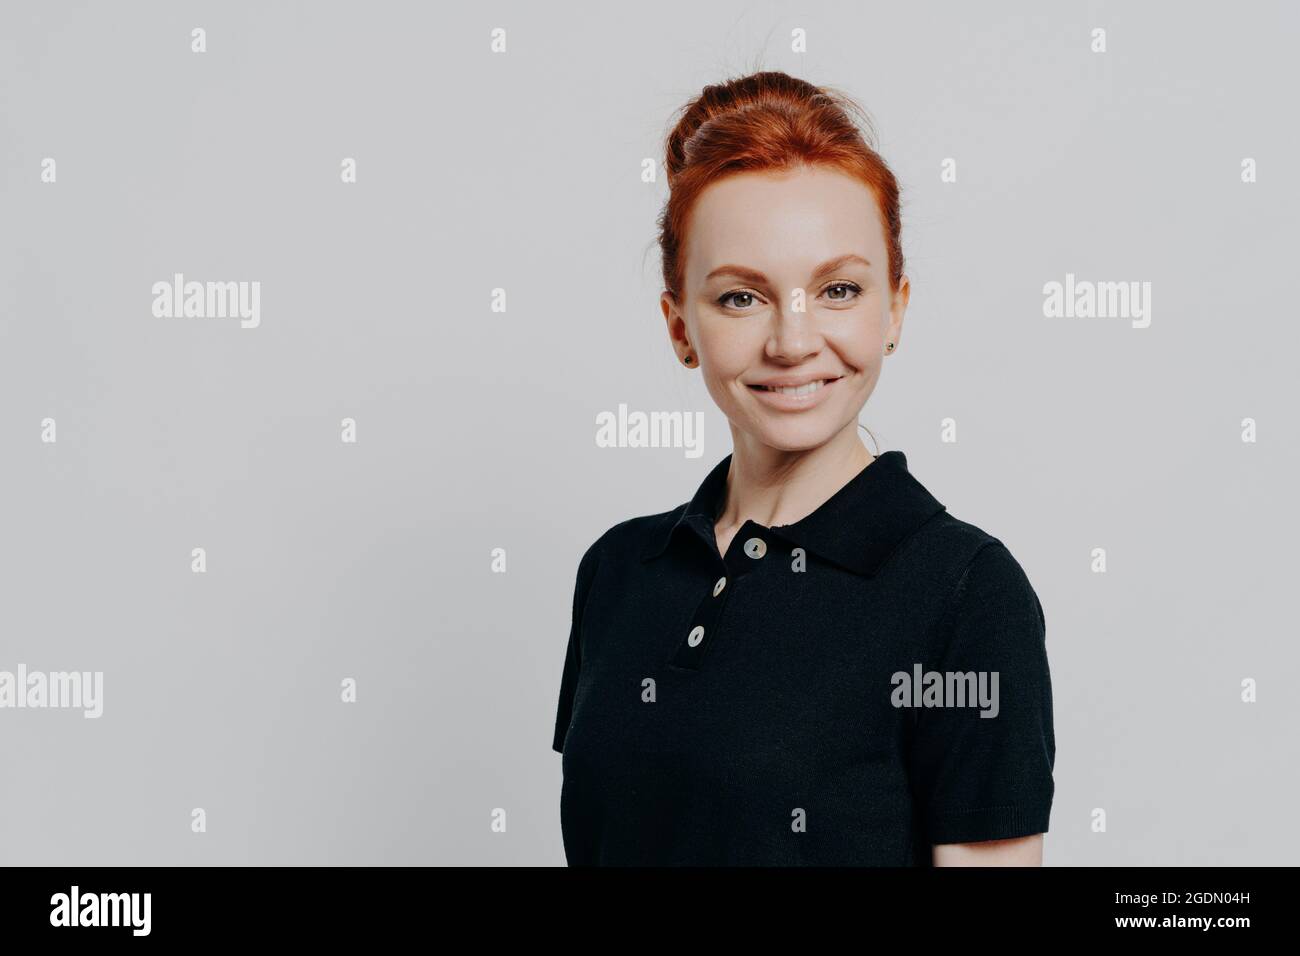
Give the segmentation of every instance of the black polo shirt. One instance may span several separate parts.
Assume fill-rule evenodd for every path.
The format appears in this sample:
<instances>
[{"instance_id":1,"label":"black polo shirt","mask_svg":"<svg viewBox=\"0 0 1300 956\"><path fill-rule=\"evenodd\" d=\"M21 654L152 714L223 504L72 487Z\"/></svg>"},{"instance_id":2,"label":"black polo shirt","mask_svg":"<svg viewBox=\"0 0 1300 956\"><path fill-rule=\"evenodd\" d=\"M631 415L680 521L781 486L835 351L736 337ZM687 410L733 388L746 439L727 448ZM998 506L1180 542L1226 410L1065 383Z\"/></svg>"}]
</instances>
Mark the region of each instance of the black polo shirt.
<instances>
[{"instance_id":1,"label":"black polo shirt","mask_svg":"<svg viewBox=\"0 0 1300 956\"><path fill-rule=\"evenodd\" d=\"M730 454L714 467L690 502L662 514L631 518L607 530L580 559L553 741L562 758L561 823L569 865L931 865L931 845L1011 838L1047 831L1053 793L1054 735L1043 609L1022 568L999 539L953 516L911 475L901 450L879 455L812 514L788 526L745 522L722 557L713 527L725 499Z\"/></svg>"}]
</instances>

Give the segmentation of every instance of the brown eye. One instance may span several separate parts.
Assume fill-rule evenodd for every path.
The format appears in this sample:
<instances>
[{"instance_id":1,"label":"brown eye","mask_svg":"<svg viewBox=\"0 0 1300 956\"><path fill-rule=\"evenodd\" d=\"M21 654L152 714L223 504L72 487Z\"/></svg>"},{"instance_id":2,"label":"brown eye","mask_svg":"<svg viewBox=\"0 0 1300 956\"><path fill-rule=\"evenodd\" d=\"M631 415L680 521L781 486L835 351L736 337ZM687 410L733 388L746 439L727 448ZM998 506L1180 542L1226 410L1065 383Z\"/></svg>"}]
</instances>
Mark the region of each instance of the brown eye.
<instances>
[{"instance_id":1,"label":"brown eye","mask_svg":"<svg viewBox=\"0 0 1300 956\"><path fill-rule=\"evenodd\" d=\"M826 288L826 292L829 293L833 290L840 289L853 292L855 296L861 293L861 287L854 283L848 282L843 282L834 284ZM849 298L841 296L831 296L832 301L850 301Z\"/></svg>"},{"instance_id":2,"label":"brown eye","mask_svg":"<svg viewBox=\"0 0 1300 956\"><path fill-rule=\"evenodd\" d=\"M719 298L718 302L725 306L732 304L733 307L742 309L747 308L753 304L754 295L750 292L739 290L726 293ZM750 301L741 304L735 304L729 303L729 301L736 297L744 297Z\"/></svg>"}]
</instances>

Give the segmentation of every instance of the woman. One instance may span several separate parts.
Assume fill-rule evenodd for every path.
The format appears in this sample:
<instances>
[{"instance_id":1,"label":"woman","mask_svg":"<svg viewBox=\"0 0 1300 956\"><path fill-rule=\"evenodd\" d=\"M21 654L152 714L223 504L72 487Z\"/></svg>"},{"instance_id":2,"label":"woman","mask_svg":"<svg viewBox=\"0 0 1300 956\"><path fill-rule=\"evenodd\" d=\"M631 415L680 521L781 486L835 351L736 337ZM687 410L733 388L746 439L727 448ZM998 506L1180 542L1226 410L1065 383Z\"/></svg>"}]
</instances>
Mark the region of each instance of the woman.
<instances>
[{"instance_id":1,"label":"woman","mask_svg":"<svg viewBox=\"0 0 1300 956\"><path fill-rule=\"evenodd\" d=\"M872 456L858 437L858 415L875 387L884 357L896 353L910 288L902 266L898 183L851 117L861 112L850 99L779 72L764 72L705 89L684 111L667 141L668 202L659 221L665 289L660 301L673 347L685 367L700 370L710 394L730 422L734 451L712 469L690 502L662 514L629 518L606 531L580 559L553 746L563 754L562 827L569 864L898 865L1039 864L1053 793L1054 739L1043 611L1023 570L999 539L953 516L911 475L901 450Z\"/></svg>"}]
</instances>

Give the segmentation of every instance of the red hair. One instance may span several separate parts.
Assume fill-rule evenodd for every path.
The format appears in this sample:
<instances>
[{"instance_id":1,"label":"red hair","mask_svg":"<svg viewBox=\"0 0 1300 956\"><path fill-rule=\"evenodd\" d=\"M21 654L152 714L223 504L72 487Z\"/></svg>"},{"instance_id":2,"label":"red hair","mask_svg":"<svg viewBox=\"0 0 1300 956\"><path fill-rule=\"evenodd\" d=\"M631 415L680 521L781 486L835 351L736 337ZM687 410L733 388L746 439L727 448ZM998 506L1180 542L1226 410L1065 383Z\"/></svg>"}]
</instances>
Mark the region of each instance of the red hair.
<instances>
[{"instance_id":1,"label":"red hair","mask_svg":"<svg viewBox=\"0 0 1300 956\"><path fill-rule=\"evenodd\" d=\"M665 142L665 165L670 195L658 219L664 286L680 304L684 276L682 250L692 208L706 186L735 173L825 166L856 178L871 189L877 201L888 253L888 271L891 290L897 293L903 272L899 186L893 173L871 145L874 135L869 118L857 103L834 87L818 87L780 71L763 71L708 87L679 111L679 117Z\"/></svg>"}]
</instances>

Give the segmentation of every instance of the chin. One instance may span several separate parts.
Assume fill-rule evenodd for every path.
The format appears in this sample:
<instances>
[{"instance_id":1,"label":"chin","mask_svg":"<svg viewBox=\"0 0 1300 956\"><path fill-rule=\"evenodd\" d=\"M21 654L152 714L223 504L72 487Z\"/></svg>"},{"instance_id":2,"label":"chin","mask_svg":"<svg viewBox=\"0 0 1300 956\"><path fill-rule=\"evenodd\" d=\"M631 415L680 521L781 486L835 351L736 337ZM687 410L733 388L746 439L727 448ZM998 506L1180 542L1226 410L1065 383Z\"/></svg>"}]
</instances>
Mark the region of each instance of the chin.
<instances>
[{"instance_id":1,"label":"chin","mask_svg":"<svg viewBox=\"0 0 1300 956\"><path fill-rule=\"evenodd\" d=\"M760 425L752 434L766 446L782 451L806 451L819 447L827 442L839 430L835 428L802 423L797 425L790 425L773 427Z\"/></svg>"}]
</instances>

